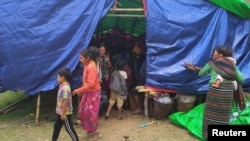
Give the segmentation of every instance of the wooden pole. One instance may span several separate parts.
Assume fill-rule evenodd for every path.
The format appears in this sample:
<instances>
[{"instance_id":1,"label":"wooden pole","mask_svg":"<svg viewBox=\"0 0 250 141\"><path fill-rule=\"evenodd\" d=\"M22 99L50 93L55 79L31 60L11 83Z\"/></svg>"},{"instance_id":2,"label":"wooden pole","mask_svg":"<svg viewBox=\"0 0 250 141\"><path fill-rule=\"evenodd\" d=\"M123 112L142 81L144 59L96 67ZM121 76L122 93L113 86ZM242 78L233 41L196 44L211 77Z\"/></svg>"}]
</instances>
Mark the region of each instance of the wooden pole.
<instances>
[{"instance_id":1,"label":"wooden pole","mask_svg":"<svg viewBox=\"0 0 250 141\"><path fill-rule=\"evenodd\" d=\"M108 14L105 16L110 17L136 17L140 18L140 17L144 18L145 16L146 15L142 15L136 14L137 15L133 14Z\"/></svg>"},{"instance_id":2,"label":"wooden pole","mask_svg":"<svg viewBox=\"0 0 250 141\"><path fill-rule=\"evenodd\" d=\"M110 11L121 11L126 12L124 11L129 12L137 12L140 11L138 12L143 11L145 10L142 8L111 8Z\"/></svg>"},{"instance_id":3,"label":"wooden pole","mask_svg":"<svg viewBox=\"0 0 250 141\"><path fill-rule=\"evenodd\" d=\"M148 92L145 93L144 104L144 109L145 119L148 119L149 118L148 113Z\"/></svg>"},{"instance_id":4,"label":"wooden pole","mask_svg":"<svg viewBox=\"0 0 250 141\"><path fill-rule=\"evenodd\" d=\"M145 119L148 119L149 118L148 111L148 99L150 90L148 89L142 88L140 89L139 87L138 92L144 92L145 93L144 102L144 113Z\"/></svg>"},{"instance_id":5,"label":"wooden pole","mask_svg":"<svg viewBox=\"0 0 250 141\"><path fill-rule=\"evenodd\" d=\"M37 102L36 113L36 117L35 122L38 123L39 121L40 107L41 94L39 93L38 92L37 98Z\"/></svg>"}]
</instances>

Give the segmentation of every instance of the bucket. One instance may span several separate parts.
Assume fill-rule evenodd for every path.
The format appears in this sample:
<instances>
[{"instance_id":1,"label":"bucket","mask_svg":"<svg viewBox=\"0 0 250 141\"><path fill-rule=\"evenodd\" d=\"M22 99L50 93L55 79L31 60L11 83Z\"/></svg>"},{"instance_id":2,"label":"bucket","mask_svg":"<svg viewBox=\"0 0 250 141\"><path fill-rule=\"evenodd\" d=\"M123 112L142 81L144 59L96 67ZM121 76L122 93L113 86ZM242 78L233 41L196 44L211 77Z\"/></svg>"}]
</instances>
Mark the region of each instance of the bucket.
<instances>
[{"instance_id":1,"label":"bucket","mask_svg":"<svg viewBox=\"0 0 250 141\"><path fill-rule=\"evenodd\" d=\"M181 112L186 112L190 110L195 106L196 100L196 98L197 100L196 95L195 95L179 94L178 99L177 97L176 103L175 105L178 111Z\"/></svg>"},{"instance_id":2,"label":"bucket","mask_svg":"<svg viewBox=\"0 0 250 141\"><path fill-rule=\"evenodd\" d=\"M177 106L176 106L179 112L186 112L193 108L195 104L195 102L184 103L178 102L177 101Z\"/></svg>"},{"instance_id":3,"label":"bucket","mask_svg":"<svg viewBox=\"0 0 250 141\"><path fill-rule=\"evenodd\" d=\"M161 103L155 100L154 99L153 112L153 118L157 120L164 120L168 118L168 117L172 112L172 106L173 102L165 103Z\"/></svg>"}]
</instances>

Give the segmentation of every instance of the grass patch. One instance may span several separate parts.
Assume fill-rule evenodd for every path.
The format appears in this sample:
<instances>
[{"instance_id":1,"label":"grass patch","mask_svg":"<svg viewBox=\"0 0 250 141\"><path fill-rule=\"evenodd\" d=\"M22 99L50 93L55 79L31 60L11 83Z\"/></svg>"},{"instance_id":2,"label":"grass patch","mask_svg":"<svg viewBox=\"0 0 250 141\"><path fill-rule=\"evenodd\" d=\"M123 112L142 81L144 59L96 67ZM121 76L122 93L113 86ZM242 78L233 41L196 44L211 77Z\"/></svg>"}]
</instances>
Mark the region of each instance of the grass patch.
<instances>
[{"instance_id":1,"label":"grass patch","mask_svg":"<svg viewBox=\"0 0 250 141\"><path fill-rule=\"evenodd\" d=\"M35 117L37 105L37 95L33 95L35 96L32 96L15 109L12 111L5 114L0 114L0 122L2 121L13 120L24 117L29 116L34 116L35 119ZM56 104L57 91L53 90L52 91L44 92L41 93L40 113L40 118L42 118L48 115L53 114L54 116L55 112ZM28 95L23 94L10 91L8 91L4 93L0 93L0 110L5 107L18 101L28 96ZM73 100L74 100L73 105L75 107L77 107L77 97L74 97ZM75 108L74 114L78 113L77 112L77 109Z\"/></svg>"},{"instance_id":2,"label":"grass patch","mask_svg":"<svg viewBox=\"0 0 250 141\"><path fill-rule=\"evenodd\" d=\"M23 93L10 91L7 91L3 93L0 93L0 109L1 109L18 101L28 96L24 94Z\"/></svg>"},{"instance_id":3,"label":"grass patch","mask_svg":"<svg viewBox=\"0 0 250 141\"><path fill-rule=\"evenodd\" d=\"M30 112L34 111L34 109L31 109L31 106L35 104L34 103L26 102L23 104L22 104L18 107L12 111L5 114L6 113L1 113L0 118L0 122L3 121L12 120L24 117L28 115L29 115ZM0 109L4 109L4 108L17 102L29 96L27 95L19 92L7 91L3 93L0 93Z\"/></svg>"}]
</instances>

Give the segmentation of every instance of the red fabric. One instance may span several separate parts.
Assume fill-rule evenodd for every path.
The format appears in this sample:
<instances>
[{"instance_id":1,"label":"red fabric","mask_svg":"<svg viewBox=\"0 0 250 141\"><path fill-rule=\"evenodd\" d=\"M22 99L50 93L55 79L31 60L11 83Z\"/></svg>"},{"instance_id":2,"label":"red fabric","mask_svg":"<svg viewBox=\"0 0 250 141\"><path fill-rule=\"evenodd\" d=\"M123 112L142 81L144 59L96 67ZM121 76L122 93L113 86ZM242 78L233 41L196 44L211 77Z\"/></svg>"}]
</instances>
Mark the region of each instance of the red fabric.
<instances>
[{"instance_id":1,"label":"red fabric","mask_svg":"<svg viewBox=\"0 0 250 141\"><path fill-rule=\"evenodd\" d=\"M178 93L176 91L168 89L164 89L156 88L148 86L144 86L144 87L152 90L156 92L163 92L174 93Z\"/></svg>"},{"instance_id":2,"label":"red fabric","mask_svg":"<svg viewBox=\"0 0 250 141\"><path fill-rule=\"evenodd\" d=\"M96 91L98 92L88 92L83 94L81 100L78 111L79 113L82 128L87 131L94 132L97 130L98 122L98 118L99 110L101 95L101 91Z\"/></svg>"}]
</instances>

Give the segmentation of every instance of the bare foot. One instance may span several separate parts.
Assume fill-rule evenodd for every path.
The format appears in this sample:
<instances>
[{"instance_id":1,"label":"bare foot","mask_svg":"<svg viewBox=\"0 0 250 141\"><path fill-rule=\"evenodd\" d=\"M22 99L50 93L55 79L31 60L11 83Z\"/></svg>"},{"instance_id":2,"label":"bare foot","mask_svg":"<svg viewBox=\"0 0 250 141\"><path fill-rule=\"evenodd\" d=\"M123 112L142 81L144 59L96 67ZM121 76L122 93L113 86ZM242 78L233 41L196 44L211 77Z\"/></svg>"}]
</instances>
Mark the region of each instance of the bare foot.
<instances>
[{"instance_id":1,"label":"bare foot","mask_svg":"<svg viewBox=\"0 0 250 141\"><path fill-rule=\"evenodd\" d=\"M77 119L76 122L78 125L81 125L81 120L79 119Z\"/></svg>"},{"instance_id":2,"label":"bare foot","mask_svg":"<svg viewBox=\"0 0 250 141\"><path fill-rule=\"evenodd\" d=\"M212 87L218 88L219 86L216 84L211 84Z\"/></svg>"}]
</instances>

